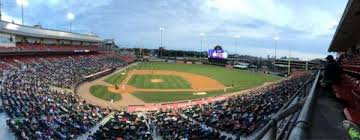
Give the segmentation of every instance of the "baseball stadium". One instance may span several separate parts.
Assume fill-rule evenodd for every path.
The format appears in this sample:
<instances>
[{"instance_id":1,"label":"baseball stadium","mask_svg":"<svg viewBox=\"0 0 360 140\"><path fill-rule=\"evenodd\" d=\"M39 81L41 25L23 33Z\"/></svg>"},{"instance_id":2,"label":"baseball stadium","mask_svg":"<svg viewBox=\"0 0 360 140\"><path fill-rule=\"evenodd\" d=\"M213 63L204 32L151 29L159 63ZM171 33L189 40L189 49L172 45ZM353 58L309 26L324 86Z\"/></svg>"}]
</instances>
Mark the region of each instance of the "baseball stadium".
<instances>
[{"instance_id":1,"label":"baseball stadium","mask_svg":"<svg viewBox=\"0 0 360 140\"><path fill-rule=\"evenodd\" d=\"M359 84L360 38L360 0L346 0L331 2L322 0L298 2L292 1L262 0L257 1L243 0L225 0L177 1L159 0L149 1L81 0L77 1L43 0L0 0L0 140L180 140L314 140L323 139L360 140L360 91Z\"/></svg>"}]
</instances>

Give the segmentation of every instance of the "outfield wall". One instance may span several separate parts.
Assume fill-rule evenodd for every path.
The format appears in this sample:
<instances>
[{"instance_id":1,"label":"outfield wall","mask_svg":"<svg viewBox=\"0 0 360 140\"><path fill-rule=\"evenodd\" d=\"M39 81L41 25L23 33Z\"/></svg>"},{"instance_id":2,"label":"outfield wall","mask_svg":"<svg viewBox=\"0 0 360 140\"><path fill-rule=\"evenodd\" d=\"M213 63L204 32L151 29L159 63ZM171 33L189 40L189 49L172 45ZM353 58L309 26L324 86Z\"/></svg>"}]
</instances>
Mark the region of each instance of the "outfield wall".
<instances>
[{"instance_id":1,"label":"outfield wall","mask_svg":"<svg viewBox=\"0 0 360 140\"><path fill-rule=\"evenodd\" d=\"M186 101L183 101L171 103L155 104L151 105L133 106L128 106L128 107L127 111L131 113L132 112L152 111L165 110L170 109L174 109L185 108L190 106L206 104L227 99L229 97L225 96L220 96L216 97L211 97L199 99Z\"/></svg>"}]
</instances>

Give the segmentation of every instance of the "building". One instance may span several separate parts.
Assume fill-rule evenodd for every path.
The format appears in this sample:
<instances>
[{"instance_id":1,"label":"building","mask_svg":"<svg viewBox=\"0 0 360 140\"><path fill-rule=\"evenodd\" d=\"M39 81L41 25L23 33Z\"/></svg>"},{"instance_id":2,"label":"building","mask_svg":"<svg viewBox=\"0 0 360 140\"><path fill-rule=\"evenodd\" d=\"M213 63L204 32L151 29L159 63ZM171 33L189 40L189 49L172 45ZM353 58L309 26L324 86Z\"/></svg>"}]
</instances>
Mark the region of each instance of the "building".
<instances>
[{"instance_id":1,"label":"building","mask_svg":"<svg viewBox=\"0 0 360 140\"><path fill-rule=\"evenodd\" d=\"M81 34L63 31L26 26L8 22L0 21L0 54L10 54L7 52L20 53L28 53L35 52L39 53L54 52L85 52L96 51L102 44L103 40L97 36L93 34Z\"/></svg>"}]
</instances>

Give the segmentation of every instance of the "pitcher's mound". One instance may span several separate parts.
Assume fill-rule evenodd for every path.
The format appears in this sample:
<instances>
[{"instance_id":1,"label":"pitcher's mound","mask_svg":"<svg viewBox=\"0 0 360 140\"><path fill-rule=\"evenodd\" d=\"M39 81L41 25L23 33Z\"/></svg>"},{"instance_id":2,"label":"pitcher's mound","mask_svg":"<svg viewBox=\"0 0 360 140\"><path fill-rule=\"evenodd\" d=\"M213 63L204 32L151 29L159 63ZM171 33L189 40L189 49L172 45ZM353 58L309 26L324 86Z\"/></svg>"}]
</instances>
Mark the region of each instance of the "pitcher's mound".
<instances>
[{"instance_id":1,"label":"pitcher's mound","mask_svg":"<svg viewBox=\"0 0 360 140\"><path fill-rule=\"evenodd\" d=\"M161 79L151 79L150 81L153 83L160 83L164 81Z\"/></svg>"}]
</instances>

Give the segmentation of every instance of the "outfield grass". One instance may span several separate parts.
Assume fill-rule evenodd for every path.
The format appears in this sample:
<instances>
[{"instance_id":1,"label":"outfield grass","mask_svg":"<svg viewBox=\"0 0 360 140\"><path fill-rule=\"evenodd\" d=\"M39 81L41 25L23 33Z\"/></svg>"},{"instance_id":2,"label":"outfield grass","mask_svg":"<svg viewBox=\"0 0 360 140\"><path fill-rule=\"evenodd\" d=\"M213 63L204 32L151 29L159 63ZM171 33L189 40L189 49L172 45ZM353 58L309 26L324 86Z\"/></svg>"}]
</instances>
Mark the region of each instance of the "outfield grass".
<instances>
[{"instance_id":1,"label":"outfield grass","mask_svg":"<svg viewBox=\"0 0 360 140\"><path fill-rule=\"evenodd\" d=\"M191 89L191 84L186 80L179 76L169 75L153 75L147 74L149 75L133 75L129 81L128 82L129 85L132 85L138 88L149 89ZM160 79L164 81L157 83L155 83L151 82L152 79Z\"/></svg>"},{"instance_id":2,"label":"outfield grass","mask_svg":"<svg viewBox=\"0 0 360 140\"><path fill-rule=\"evenodd\" d=\"M241 90L255 87L261 85L266 82L270 82L275 81L280 79L280 77L264 74L256 72L247 71L247 70L232 69L216 66L207 65L185 64L180 64L160 62L146 62L144 63L140 63L133 68L137 69L170 70L178 71L183 72L187 72L201 75L209 77L214 79L229 87L233 85L235 90L236 89Z\"/></svg>"},{"instance_id":3,"label":"outfield grass","mask_svg":"<svg viewBox=\"0 0 360 140\"><path fill-rule=\"evenodd\" d=\"M122 73L124 72L119 72L105 79L104 81L108 83L113 85L117 85L121 84L122 81L126 78L127 74L126 72L124 75Z\"/></svg>"},{"instance_id":4,"label":"outfield grass","mask_svg":"<svg viewBox=\"0 0 360 140\"><path fill-rule=\"evenodd\" d=\"M190 100L208 97L218 96L226 93L219 91L213 91L211 92L207 92L207 94L205 95L193 95L193 92L170 92L172 93L166 92L136 92L131 95L133 95L138 98L142 100L147 103L154 103L169 102L186 100Z\"/></svg>"},{"instance_id":5,"label":"outfield grass","mask_svg":"<svg viewBox=\"0 0 360 140\"><path fill-rule=\"evenodd\" d=\"M111 101L112 98L114 101L117 101L121 99L121 94L117 93L113 93L109 91L108 92L108 87L103 85L94 85L90 87L90 93L96 97L97 97L104 100L109 101Z\"/></svg>"}]
</instances>

